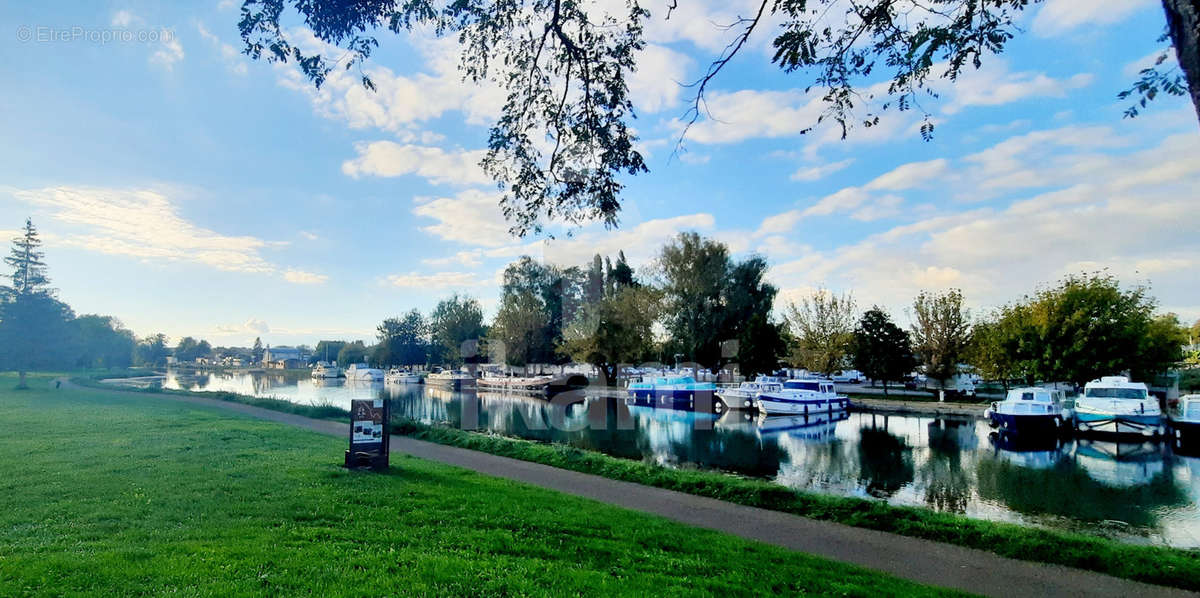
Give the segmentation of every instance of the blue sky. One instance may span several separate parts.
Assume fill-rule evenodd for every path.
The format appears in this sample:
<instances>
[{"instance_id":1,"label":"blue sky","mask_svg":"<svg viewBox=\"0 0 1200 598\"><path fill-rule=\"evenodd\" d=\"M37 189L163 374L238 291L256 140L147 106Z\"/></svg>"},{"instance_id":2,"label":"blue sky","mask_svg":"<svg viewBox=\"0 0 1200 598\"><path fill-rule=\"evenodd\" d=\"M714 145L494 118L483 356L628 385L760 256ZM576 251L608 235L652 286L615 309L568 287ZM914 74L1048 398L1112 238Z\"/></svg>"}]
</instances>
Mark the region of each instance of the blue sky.
<instances>
[{"instance_id":1,"label":"blue sky","mask_svg":"<svg viewBox=\"0 0 1200 598\"><path fill-rule=\"evenodd\" d=\"M0 238L10 238L28 215L42 229L53 282L77 312L115 314L138 334L200 335L217 344L313 343L320 338L370 338L378 321L458 291L479 297L490 310L496 304L498 272L521 253L562 264L581 264L594 253L626 252L637 267L646 267L659 245L681 230L694 230L721 239L739 254L763 253L786 301L819 286L853 293L861 306L885 305L899 317L918 290L958 287L981 313L1071 272L1107 268L1129 283L1148 283L1163 306L1190 321L1200 317L1200 197L1200 128L1186 99L1163 98L1137 120L1124 120L1116 96L1156 52L1164 21L1158 1L1048 1L1023 16L1026 30L1003 56L949 85L925 105L938 125L933 142L921 141L916 112L888 113L880 127L853 130L847 142L831 127L800 135L817 115L803 73L786 75L769 64L769 28L716 81L707 101L714 117L691 128L682 155L671 155L690 92L676 83L693 79L728 39L713 23L732 21L739 2L691 2L666 21L654 15L640 71L631 84L640 117L636 124L651 172L629 180L619 230L586 227L554 241L511 238L495 204L496 192L475 165L502 97L494 89L459 82L453 41L390 36L367 68L380 90L363 91L353 76L333 79L318 93L291 68L251 61L239 53L238 8L231 3L7 3L0 17L4 94L0 94ZM111 31L132 32L132 41L97 39Z\"/></svg>"}]
</instances>

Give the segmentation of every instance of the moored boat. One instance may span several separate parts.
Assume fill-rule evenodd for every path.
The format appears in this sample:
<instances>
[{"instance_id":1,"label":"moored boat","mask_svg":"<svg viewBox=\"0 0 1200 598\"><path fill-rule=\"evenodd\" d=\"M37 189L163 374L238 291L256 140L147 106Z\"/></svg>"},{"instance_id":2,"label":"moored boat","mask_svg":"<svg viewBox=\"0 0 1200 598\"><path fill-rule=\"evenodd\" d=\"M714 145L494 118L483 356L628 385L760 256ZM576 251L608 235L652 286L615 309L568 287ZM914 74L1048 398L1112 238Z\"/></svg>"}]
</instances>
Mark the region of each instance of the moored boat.
<instances>
[{"instance_id":1,"label":"moored boat","mask_svg":"<svg viewBox=\"0 0 1200 598\"><path fill-rule=\"evenodd\" d=\"M538 394L552 394L567 390L578 389L587 386L587 377L580 375L561 375L511 376L490 375L477 379L476 384L481 389Z\"/></svg>"},{"instance_id":2,"label":"moored boat","mask_svg":"<svg viewBox=\"0 0 1200 598\"><path fill-rule=\"evenodd\" d=\"M445 388L460 389L475 388L476 384L476 379L469 373L461 371L452 371L448 370L431 374L425 377L425 381L427 385L433 385Z\"/></svg>"},{"instance_id":3,"label":"moored boat","mask_svg":"<svg viewBox=\"0 0 1200 598\"><path fill-rule=\"evenodd\" d=\"M771 392L783 390L783 378L773 376L759 375L755 380L742 382L739 386L723 386L717 389L716 393L727 409L757 409L757 402L759 395L763 392Z\"/></svg>"},{"instance_id":4,"label":"moored boat","mask_svg":"<svg viewBox=\"0 0 1200 598\"><path fill-rule=\"evenodd\" d=\"M316 364L311 373L311 377L315 379L332 379L342 377L343 373L340 367L333 363L321 361Z\"/></svg>"},{"instance_id":5,"label":"moored boat","mask_svg":"<svg viewBox=\"0 0 1200 598\"><path fill-rule=\"evenodd\" d=\"M1179 440L1200 441L1200 394L1182 395L1168 412L1168 419L1174 437Z\"/></svg>"},{"instance_id":6,"label":"moored boat","mask_svg":"<svg viewBox=\"0 0 1200 598\"><path fill-rule=\"evenodd\" d=\"M1034 387L1010 389L1004 400L994 402L984 413L992 427L998 428L1003 432L1015 434L1035 434L1056 433L1066 429L1072 417L1071 411L1066 405L1066 401L1063 391Z\"/></svg>"},{"instance_id":7,"label":"moored boat","mask_svg":"<svg viewBox=\"0 0 1200 598\"><path fill-rule=\"evenodd\" d=\"M1127 376L1107 376L1086 383L1083 395L1076 400L1074 410L1075 429L1080 432L1097 432L1121 434L1160 435L1165 432L1165 423L1157 398L1150 396L1146 384L1139 382L1131 382Z\"/></svg>"},{"instance_id":8,"label":"moored boat","mask_svg":"<svg viewBox=\"0 0 1200 598\"><path fill-rule=\"evenodd\" d=\"M627 405L644 406L686 410L707 409L717 405L714 401L716 386L710 382L698 382L691 376L660 376L638 382L631 382L628 386Z\"/></svg>"},{"instance_id":9,"label":"moored boat","mask_svg":"<svg viewBox=\"0 0 1200 598\"><path fill-rule=\"evenodd\" d=\"M780 390L760 393L757 402L759 410L767 415L788 414L807 414L845 410L848 406L848 398L836 394L833 381L816 379L795 379L785 381Z\"/></svg>"},{"instance_id":10,"label":"moored boat","mask_svg":"<svg viewBox=\"0 0 1200 598\"><path fill-rule=\"evenodd\" d=\"M384 379L387 384L419 384L421 381L421 375L414 372L393 368L387 372Z\"/></svg>"},{"instance_id":11,"label":"moored boat","mask_svg":"<svg viewBox=\"0 0 1200 598\"><path fill-rule=\"evenodd\" d=\"M348 380L369 381L384 381L384 373L381 369L375 368L371 368L367 363L356 363L349 366L345 371L345 375Z\"/></svg>"}]
</instances>

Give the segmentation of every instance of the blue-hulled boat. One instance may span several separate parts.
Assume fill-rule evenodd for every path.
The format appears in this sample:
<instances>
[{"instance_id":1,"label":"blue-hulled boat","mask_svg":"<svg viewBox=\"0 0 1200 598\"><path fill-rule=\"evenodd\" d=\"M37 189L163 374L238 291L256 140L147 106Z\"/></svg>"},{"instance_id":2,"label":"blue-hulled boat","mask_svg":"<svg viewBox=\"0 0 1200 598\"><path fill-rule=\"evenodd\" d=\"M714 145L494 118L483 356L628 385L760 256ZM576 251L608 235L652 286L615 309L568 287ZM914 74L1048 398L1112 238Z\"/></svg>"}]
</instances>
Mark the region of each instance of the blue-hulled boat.
<instances>
[{"instance_id":1,"label":"blue-hulled boat","mask_svg":"<svg viewBox=\"0 0 1200 598\"><path fill-rule=\"evenodd\" d=\"M1083 395L1076 400L1074 412L1076 429L1080 432L1100 432L1121 434L1162 435L1165 431L1165 421L1157 398L1150 396L1146 384L1139 382L1132 382L1125 376L1108 376L1086 383Z\"/></svg>"},{"instance_id":2,"label":"blue-hulled boat","mask_svg":"<svg viewBox=\"0 0 1200 598\"><path fill-rule=\"evenodd\" d=\"M985 416L993 427L1012 434L1038 434L1055 433L1065 430L1072 417L1071 409L1067 406L1063 391L1034 387L1010 389L1004 400L995 402L985 411Z\"/></svg>"},{"instance_id":3,"label":"blue-hulled boat","mask_svg":"<svg viewBox=\"0 0 1200 598\"><path fill-rule=\"evenodd\" d=\"M628 397L626 401L628 405L689 410L695 410L698 406L702 409L710 409L714 406L715 384L710 382L697 382L692 376L660 376L643 381L630 383L628 387Z\"/></svg>"}]
</instances>

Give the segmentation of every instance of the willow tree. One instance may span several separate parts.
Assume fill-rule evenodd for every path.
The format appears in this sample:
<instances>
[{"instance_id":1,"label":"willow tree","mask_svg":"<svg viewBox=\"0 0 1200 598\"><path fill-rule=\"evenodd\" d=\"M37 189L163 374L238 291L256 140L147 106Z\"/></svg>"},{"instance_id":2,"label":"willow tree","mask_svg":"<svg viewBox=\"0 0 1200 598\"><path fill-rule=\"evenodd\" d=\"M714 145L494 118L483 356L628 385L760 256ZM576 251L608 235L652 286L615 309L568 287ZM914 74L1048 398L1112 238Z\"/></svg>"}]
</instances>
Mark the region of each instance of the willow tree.
<instances>
[{"instance_id":1,"label":"willow tree","mask_svg":"<svg viewBox=\"0 0 1200 598\"><path fill-rule=\"evenodd\" d=\"M359 69L378 46L377 33L419 29L459 39L463 77L470 82L494 81L507 92L506 103L491 129L483 168L502 188L501 207L516 235L539 231L547 221L618 223L623 177L647 171L631 125L637 114L626 83L645 44L644 29L654 7L662 19L696 18L675 0L606 2L573 0L244 0L239 27L246 55L274 62L294 62L317 88L337 69ZM682 120L689 126L706 114L705 95L709 85L769 22L775 22L772 62L787 73L803 72L808 90L818 89L825 109L813 123L834 121L844 137L853 126L873 127L883 111L916 109L925 115L920 131L927 140L935 127L927 109L936 101L936 83L953 80L1001 52L1018 32L1021 13L1041 0L861 0L763 0L750 4L748 12L725 26L728 44L689 87L695 93ZM1200 0L1163 0L1168 26L1164 39L1172 42L1184 75L1152 68L1126 93L1147 100L1162 92L1184 94L1184 79L1194 101L1200 107ZM289 6L320 41L339 49L334 54L299 47L280 22L290 19ZM376 86L365 72L360 83L371 91Z\"/></svg>"}]
</instances>

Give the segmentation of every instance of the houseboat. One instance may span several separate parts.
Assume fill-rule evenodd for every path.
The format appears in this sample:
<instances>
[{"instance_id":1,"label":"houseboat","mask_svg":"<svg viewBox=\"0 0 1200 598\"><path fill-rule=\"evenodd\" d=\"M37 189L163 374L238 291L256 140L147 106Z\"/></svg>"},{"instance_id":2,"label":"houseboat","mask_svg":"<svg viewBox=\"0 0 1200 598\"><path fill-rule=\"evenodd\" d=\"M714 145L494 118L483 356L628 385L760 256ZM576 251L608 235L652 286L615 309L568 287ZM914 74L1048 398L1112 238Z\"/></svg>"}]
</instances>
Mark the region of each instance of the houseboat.
<instances>
[{"instance_id":1,"label":"houseboat","mask_svg":"<svg viewBox=\"0 0 1200 598\"><path fill-rule=\"evenodd\" d=\"M587 377L578 374L564 375L508 376L500 375L486 375L475 382L480 389L535 394L553 394L568 390L582 389L588 385Z\"/></svg>"},{"instance_id":2,"label":"houseboat","mask_svg":"<svg viewBox=\"0 0 1200 598\"><path fill-rule=\"evenodd\" d=\"M1072 418L1071 410L1067 407L1064 391L1035 387L1010 389L1004 400L991 403L985 414L991 426L1005 432L1015 434L1035 434L1056 433L1067 429Z\"/></svg>"},{"instance_id":3,"label":"houseboat","mask_svg":"<svg viewBox=\"0 0 1200 598\"><path fill-rule=\"evenodd\" d=\"M348 380L365 381L384 381L384 373L381 369L375 368L371 368L367 363L356 363L349 366L345 372L345 376Z\"/></svg>"},{"instance_id":4,"label":"houseboat","mask_svg":"<svg viewBox=\"0 0 1200 598\"><path fill-rule=\"evenodd\" d=\"M1187 394L1172 402L1173 406L1168 412L1168 419L1174 437L1179 440L1200 441L1200 394Z\"/></svg>"},{"instance_id":5,"label":"houseboat","mask_svg":"<svg viewBox=\"0 0 1200 598\"><path fill-rule=\"evenodd\" d=\"M342 377L344 375L340 367L333 363L321 361L316 364L311 373L311 377L315 379L333 379Z\"/></svg>"},{"instance_id":6,"label":"houseboat","mask_svg":"<svg viewBox=\"0 0 1200 598\"><path fill-rule=\"evenodd\" d=\"M1080 432L1102 432L1120 434L1161 435L1165 432L1165 421L1157 398L1150 396L1146 384L1139 382L1131 382L1127 376L1107 376L1087 383L1082 396L1075 401L1074 418L1076 430Z\"/></svg>"},{"instance_id":7,"label":"houseboat","mask_svg":"<svg viewBox=\"0 0 1200 598\"><path fill-rule=\"evenodd\" d=\"M384 379L385 383L392 384L421 384L421 376L417 373L396 368L392 368L387 373Z\"/></svg>"},{"instance_id":8,"label":"houseboat","mask_svg":"<svg viewBox=\"0 0 1200 598\"><path fill-rule=\"evenodd\" d=\"M476 380L474 376L467 372L461 371L452 371L448 370L427 375L425 379L425 384L446 388L458 390L465 389L474 389L476 386Z\"/></svg>"},{"instance_id":9,"label":"houseboat","mask_svg":"<svg viewBox=\"0 0 1200 598\"><path fill-rule=\"evenodd\" d=\"M745 409L750 410L757 409L758 396L763 392L775 392L783 389L783 378L772 376L760 375L753 381L744 381L739 386L723 385L715 392L727 409Z\"/></svg>"},{"instance_id":10,"label":"houseboat","mask_svg":"<svg viewBox=\"0 0 1200 598\"><path fill-rule=\"evenodd\" d=\"M757 404L760 412L770 415L801 415L846 410L849 402L847 397L836 395L833 381L820 379L794 379L785 381L780 390L759 393Z\"/></svg>"},{"instance_id":11,"label":"houseboat","mask_svg":"<svg viewBox=\"0 0 1200 598\"><path fill-rule=\"evenodd\" d=\"M659 376L638 382L631 382L628 386L628 397L626 401L628 405L690 410L694 410L699 406L702 410L717 406L714 401L716 388L715 384L710 382L698 382L691 376Z\"/></svg>"}]
</instances>

